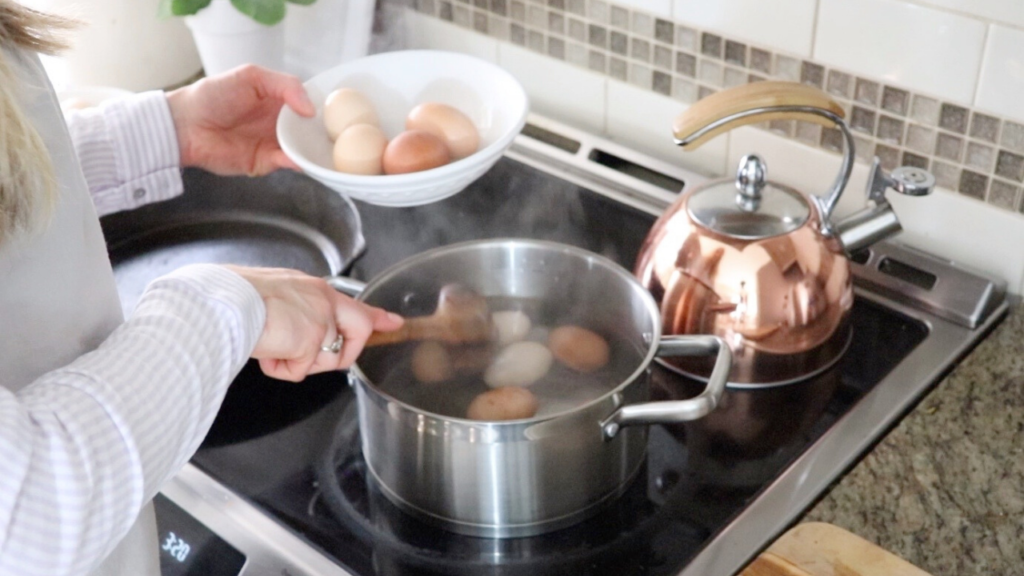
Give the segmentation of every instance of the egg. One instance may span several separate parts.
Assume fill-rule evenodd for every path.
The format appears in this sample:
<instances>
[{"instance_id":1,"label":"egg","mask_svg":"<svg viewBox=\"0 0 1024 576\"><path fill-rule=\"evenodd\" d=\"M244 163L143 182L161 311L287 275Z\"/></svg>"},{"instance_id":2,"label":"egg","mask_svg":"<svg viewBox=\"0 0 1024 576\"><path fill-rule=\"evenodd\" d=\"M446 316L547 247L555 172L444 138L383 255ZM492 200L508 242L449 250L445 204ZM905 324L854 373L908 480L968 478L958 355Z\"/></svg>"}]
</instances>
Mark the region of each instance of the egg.
<instances>
[{"instance_id":1,"label":"egg","mask_svg":"<svg viewBox=\"0 0 1024 576\"><path fill-rule=\"evenodd\" d=\"M411 359L411 366L414 377L421 383L432 384L442 382L452 377L453 373L453 364L448 350L440 342L428 340L420 343L414 350Z\"/></svg>"},{"instance_id":2,"label":"egg","mask_svg":"<svg viewBox=\"0 0 1024 576\"><path fill-rule=\"evenodd\" d=\"M550 368L553 360L552 353L543 343L525 341L513 343L500 351L494 358L484 373L484 381L490 388L497 388L511 386L529 386L544 376Z\"/></svg>"},{"instance_id":3,"label":"egg","mask_svg":"<svg viewBox=\"0 0 1024 576\"><path fill-rule=\"evenodd\" d=\"M498 388L480 394L471 402L467 410L467 418L475 420L494 421L512 420L529 418L535 415L538 409L539 403L535 395L525 388L511 386Z\"/></svg>"},{"instance_id":4,"label":"egg","mask_svg":"<svg viewBox=\"0 0 1024 576\"><path fill-rule=\"evenodd\" d=\"M364 175L378 175L383 173L383 155L388 142L387 137L376 125L359 123L349 126L338 136L333 148L333 163L335 170L346 173Z\"/></svg>"},{"instance_id":5,"label":"egg","mask_svg":"<svg viewBox=\"0 0 1024 576\"><path fill-rule=\"evenodd\" d=\"M492 324L494 325L497 335L496 340L501 344L507 344L518 341L523 340L530 331L532 324L528 315L522 311L514 310L507 311L492 312Z\"/></svg>"},{"instance_id":6,"label":"egg","mask_svg":"<svg viewBox=\"0 0 1024 576\"><path fill-rule=\"evenodd\" d=\"M364 124L379 125L378 115L371 101L359 91L351 88L340 88L331 92L326 98L323 111L323 118L329 137L333 142L345 129L354 124Z\"/></svg>"},{"instance_id":7,"label":"egg","mask_svg":"<svg viewBox=\"0 0 1024 576\"><path fill-rule=\"evenodd\" d=\"M413 129L424 130L432 133L444 140L450 151L453 159L459 159L469 156L478 150L480 140L478 130L470 118L454 107L442 103L427 102L418 105L411 110L406 119L406 129Z\"/></svg>"},{"instance_id":8,"label":"egg","mask_svg":"<svg viewBox=\"0 0 1024 576\"><path fill-rule=\"evenodd\" d=\"M592 372L606 365L609 361L610 351L607 341L595 332L578 326L564 325L553 329L549 336L548 345L554 357L561 363L574 370L585 373Z\"/></svg>"},{"instance_id":9,"label":"egg","mask_svg":"<svg viewBox=\"0 0 1024 576\"><path fill-rule=\"evenodd\" d=\"M451 158L448 148L440 138L428 132L420 130L408 130L403 132L390 141L384 151L382 160L384 173L389 175L415 172L434 168L449 163Z\"/></svg>"}]
</instances>

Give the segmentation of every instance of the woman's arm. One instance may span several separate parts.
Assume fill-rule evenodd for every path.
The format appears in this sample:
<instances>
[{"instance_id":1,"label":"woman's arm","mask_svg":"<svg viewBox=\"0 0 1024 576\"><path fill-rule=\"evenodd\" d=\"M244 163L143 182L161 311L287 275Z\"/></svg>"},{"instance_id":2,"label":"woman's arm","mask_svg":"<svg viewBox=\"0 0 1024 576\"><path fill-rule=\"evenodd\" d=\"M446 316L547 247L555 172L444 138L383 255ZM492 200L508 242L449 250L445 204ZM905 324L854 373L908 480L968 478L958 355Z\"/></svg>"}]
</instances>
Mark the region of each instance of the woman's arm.
<instances>
[{"instance_id":1,"label":"woman's arm","mask_svg":"<svg viewBox=\"0 0 1024 576\"><path fill-rule=\"evenodd\" d=\"M139 510L194 452L211 425L229 383L245 363L263 330L266 310L259 292L242 277L220 266L200 265L182 269L154 282L141 299L136 312L97 349L65 367L46 374L16 394L0 388L0 574L41 575L88 573L102 560L132 525Z\"/></svg>"},{"instance_id":2,"label":"woman's arm","mask_svg":"<svg viewBox=\"0 0 1024 576\"><path fill-rule=\"evenodd\" d=\"M235 267L200 264L186 267L151 282L131 317L95 350L65 367L46 374L16 394L0 387L0 573L23 576L89 573L127 532L143 504L192 456L209 429L228 386L250 356L259 360L264 373L280 379L301 381L308 374L346 368L353 363L373 330L397 330L403 319L338 293L321 279L290 270ZM324 349L340 334L345 341L340 350Z\"/></svg>"},{"instance_id":3,"label":"woman's arm","mask_svg":"<svg viewBox=\"0 0 1024 576\"><path fill-rule=\"evenodd\" d=\"M71 114L67 119L70 136L99 216L178 196L183 190L180 168L180 155L173 121L166 97L162 92L153 91L134 95Z\"/></svg>"},{"instance_id":4,"label":"woman's arm","mask_svg":"<svg viewBox=\"0 0 1024 576\"><path fill-rule=\"evenodd\" d=\"M302 116L313 116L315 108L296 77L248 65L167 93L152 91L106 103L99 107L71 114L68 119L69 131L99 216L174 197L183 191L180 166L196 166L221 175L263 175L280 168L298 169L281 150L276 137L276 120L280 108L287 104Z\"/></svg>"}]
</instances>

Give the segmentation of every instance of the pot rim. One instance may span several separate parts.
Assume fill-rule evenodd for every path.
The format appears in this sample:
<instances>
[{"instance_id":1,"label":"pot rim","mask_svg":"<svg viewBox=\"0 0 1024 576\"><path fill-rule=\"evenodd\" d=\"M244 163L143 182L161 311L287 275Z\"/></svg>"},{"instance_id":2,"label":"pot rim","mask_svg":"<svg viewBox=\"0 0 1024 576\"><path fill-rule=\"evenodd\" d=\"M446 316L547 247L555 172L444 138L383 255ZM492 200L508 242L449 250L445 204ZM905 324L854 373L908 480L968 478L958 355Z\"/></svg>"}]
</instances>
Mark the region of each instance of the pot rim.
<instances>
[{"instance_id":1,"label":"pot rim","mask_svg":"<svg viewBox=\"0 0 1024 576\"><path fill-rule=\"evenodd\" d=\"M580 414L608 400L638 380L649 367L656 356L662 335L662 328L660 310L652 295L633 275L622 266L608 258L582 248L553 241L517 238L495 238L460 242L435 248L416 254L390 266L368 282L356 299L362 302L378 288L413 265L443 257L451 253L479 247L506 246L529 248L540 248L568 253L601 265L625 281L641 299L651 319L652 333L644 335L647 342L647 352L635 370L621 382L603 395L567 411L523 419L499 421L486 421L443 415L428 411L398 399L380 390L360 367L358 358L349 369L350 375L356 377L379 397L421 417L478 428L501 429L547 422ZM609 414L621 405L621 400L614 400Z\"/></svg>"}]
</instances>

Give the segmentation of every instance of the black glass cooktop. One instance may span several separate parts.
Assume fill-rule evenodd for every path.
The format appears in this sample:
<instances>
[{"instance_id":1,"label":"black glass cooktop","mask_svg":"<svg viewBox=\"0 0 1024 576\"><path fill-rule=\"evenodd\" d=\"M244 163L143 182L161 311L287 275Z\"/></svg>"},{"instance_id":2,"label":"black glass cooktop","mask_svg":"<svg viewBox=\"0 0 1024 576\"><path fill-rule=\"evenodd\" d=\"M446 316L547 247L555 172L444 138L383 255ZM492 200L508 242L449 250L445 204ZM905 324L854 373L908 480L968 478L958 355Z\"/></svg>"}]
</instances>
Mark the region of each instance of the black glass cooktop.
<instances>
[{"instance_id":1,"label":"black glass cooktop","mask_svg":"<svg viewBox=\"0 0 1024 576\"><path fill-rule=\"evenodd\" d=\"M650 575L676 574L760 492L928 335L924 325L865 299L857 299L853 315L853 338L849 351L834 368L812 380L776 389L726 392L720 407L708 417L688 424L650 427L646 464L625 493L594 517L560 531L530 538L492 539L461 536L421 523L390 505L367 475L360 448L354 398L344 374L317 375L299 384L274 381L263 376L254 364L248 365L232 386L211 432L192 462L296 532L355 576L497 574ZM368 248L349 273L366 281L392 264L426 249L465 240L494 237L524 237L552 240L584 247L630 267L654 217L505 157L492 170L465 191L445 201L421 207L394 209L359 204ZM656 398L686 398L699 393L701 386L656 365L652 367L652 390Z\"/></svg>"}]
</instances>

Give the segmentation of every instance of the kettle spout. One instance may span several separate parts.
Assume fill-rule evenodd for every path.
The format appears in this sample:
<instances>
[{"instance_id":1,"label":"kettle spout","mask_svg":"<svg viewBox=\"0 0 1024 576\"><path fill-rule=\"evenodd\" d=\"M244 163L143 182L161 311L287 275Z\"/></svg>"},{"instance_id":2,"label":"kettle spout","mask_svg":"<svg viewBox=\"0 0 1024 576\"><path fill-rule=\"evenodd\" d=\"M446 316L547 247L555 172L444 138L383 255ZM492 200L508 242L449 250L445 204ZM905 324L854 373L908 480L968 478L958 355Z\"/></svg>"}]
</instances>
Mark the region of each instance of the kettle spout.
<instances>
[{"instance_id":1,"label":"kettle spout","mask_svg":"<svg viewBox=\"0 0 1024 576\"><path fill-rule=\"evenodd\" d=\"M879 160L875 157L868 181L868 207L836 223L834 228L847 253L851 254L896 234L902 230L899 220L885 197L886 190L890 188L901 194L911 196L924 196L931 192L935 184L934 176L922 169L906 166L898 168L888 174L881 168Z\"/></svg>"},{"instance_id":2,"label":"kettle spout","mask_svg":"<svg viewBox=\"0 0 1024 576\"><path fill-rule=\"evenodd\" d=\"M862 249L893 236L901 231L902 227L891 205L887 202L881 202L851 215L838 222L835 226L836 234L848 254L854 253Z\"/></svg>"}]
</instances>

